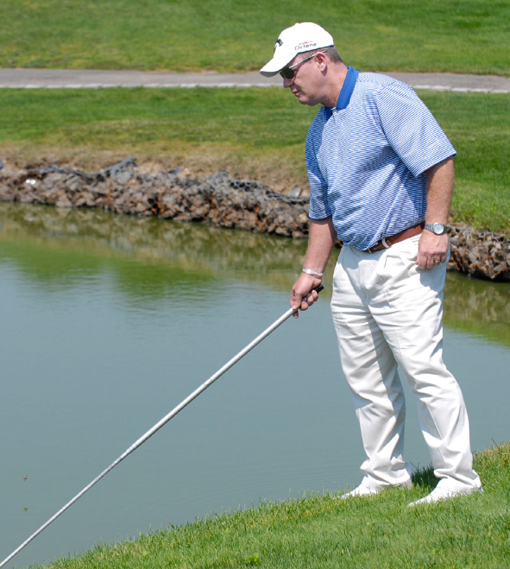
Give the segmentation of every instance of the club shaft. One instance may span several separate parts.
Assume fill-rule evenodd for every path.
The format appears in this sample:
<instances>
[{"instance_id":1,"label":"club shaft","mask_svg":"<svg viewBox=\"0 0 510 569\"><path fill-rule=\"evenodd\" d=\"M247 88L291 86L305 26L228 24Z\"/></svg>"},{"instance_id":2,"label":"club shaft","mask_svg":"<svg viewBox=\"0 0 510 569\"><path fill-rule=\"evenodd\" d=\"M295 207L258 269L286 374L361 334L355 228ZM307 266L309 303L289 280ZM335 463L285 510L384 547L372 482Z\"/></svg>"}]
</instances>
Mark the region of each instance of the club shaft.
<instances>
[{"instance_id":1,"label":"club shaft","mask_svg":"<svg viewBox=\"0 0 510 569\"><path fill-rule=\"evenodd\" d=\"M284 322L296 311L291 308L286 312L270 326L215 373L142 436L121 455L108 467L49 519L6 558L0 564L0 568L4 566L36 537L71 506L82 496L116 466L139 447L190 403L263 340Z\"/></svg>"}]
</instances>

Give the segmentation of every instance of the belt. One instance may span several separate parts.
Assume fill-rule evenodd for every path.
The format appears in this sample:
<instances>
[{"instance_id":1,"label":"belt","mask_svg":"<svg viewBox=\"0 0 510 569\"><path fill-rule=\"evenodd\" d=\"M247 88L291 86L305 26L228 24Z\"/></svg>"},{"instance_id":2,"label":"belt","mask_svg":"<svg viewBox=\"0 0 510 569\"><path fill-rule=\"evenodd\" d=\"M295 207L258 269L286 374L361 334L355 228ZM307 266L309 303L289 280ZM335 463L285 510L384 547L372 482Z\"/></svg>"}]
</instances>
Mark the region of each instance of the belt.
<instances>
[{"instance_id":1,"label":"belt","mask_svg":"<svg viewBox=\"0 0 510 569\"><path fill-rule=\"evenodd\" d=\"M423 222L397 233L391 236L384 237L374 245L368 249L362 252L370 253L374 253L388 248L396 243L400 242L411 237L420 234L423 230L424 224Z\"/></svg>"}]
</instances>

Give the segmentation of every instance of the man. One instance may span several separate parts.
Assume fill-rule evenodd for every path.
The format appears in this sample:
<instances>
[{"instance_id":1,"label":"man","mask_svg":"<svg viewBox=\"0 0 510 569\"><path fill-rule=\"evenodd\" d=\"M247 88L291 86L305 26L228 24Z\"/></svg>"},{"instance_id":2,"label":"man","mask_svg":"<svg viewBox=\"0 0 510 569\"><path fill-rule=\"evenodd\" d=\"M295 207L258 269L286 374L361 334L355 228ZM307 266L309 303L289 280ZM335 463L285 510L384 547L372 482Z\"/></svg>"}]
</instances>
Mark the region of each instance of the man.
<instances>
[{"instance_id":1,"label":"man","mask_svg":"<svg viewBox=\"0 0 510 569\"><path fill-rule=\"evenodd\" d=\"M306 143L306 157L310 186L310 235L303 271L291 291L291 308L306 310L318 298L314 289L320 282L337 236L343 244L334 274L331 306L343 370L352 393L367 458L361 466L364 477L358 487L342 497L371 495L390 487L411 486L411 468L403 459L405 399L397 372L398 365L418 398L420 425L432 458L438 485L429 495L409 505L432 502L481 490L481 481L473 469L468 418L460 388L442 360L442 302L449 243L446 226L454 185L453 156L457 153L431 114L409 86L381 74L361 73L344 65L328 32L314 23L299 23L283 31L275 44L274 56L260 71L265 77L281 73L284 83L303 105L322 105L310 128Z\"/></svg>"}]
</instances>

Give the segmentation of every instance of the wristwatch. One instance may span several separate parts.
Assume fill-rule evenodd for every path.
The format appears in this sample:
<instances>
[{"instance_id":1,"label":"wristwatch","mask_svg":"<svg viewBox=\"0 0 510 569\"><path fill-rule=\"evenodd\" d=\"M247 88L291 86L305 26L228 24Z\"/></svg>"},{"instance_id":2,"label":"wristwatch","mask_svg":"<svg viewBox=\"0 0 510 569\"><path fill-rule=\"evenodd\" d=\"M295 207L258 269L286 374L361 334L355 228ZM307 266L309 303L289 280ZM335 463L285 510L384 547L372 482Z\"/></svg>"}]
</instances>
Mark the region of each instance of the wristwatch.
<instances>
[{"instance_id":1,"label":"wristwatch","mask_svg":"<svg viewBox=\"0 0 510 569\"><path fill-rule=\"evenodd\" d=\"M437 235L441 235L445 233L448 227L444 224L439 222L434 222L436 223L429 224L425 223L424 228L432 232Z\"/></svg>"}]
</instances>

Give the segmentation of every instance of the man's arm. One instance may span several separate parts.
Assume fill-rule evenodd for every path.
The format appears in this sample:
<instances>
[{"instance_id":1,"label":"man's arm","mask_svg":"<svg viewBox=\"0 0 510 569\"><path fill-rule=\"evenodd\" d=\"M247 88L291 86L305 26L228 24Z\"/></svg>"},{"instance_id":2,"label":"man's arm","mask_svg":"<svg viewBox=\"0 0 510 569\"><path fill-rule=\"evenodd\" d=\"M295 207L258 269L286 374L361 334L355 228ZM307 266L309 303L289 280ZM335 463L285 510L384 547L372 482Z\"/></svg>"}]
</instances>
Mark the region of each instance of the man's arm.
<instances>
[{"instance_id":1,"label":"man's arm","mask_svg":"<svg viewBox=\"0 0 510 569\"><path fill-rule=\"evenodd\" d=\"M290 306L295 309L305 310L317 300L319 294L311 289L318 286L322 281L321 273L323 273L334 245L336 238L336 232L333 225L331 217L323 220L311 220L310 224L308 248L305 258L304 268L314 272L317 274L309 274L302 272L293 287L291 293ZM297 311L293 317L298 318Z\"/></svg>"},{"instance_id":2,"label":"man's arm","mask_svg":"<svg viewBox=\"0 0 510 569\"><path fill-rule=\"evenodd\" d=\"M437 222L447 224L454 186L454 167L453 156L426 170L427 198L426 223L431 224ZM448 234L436 235L432 231L424 230L420 239L418 255L416 263L421 269L430 269L438 264L446 262L448 249Z\"/></svg>"}]
</instances>

